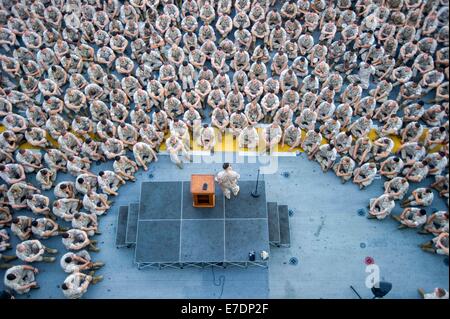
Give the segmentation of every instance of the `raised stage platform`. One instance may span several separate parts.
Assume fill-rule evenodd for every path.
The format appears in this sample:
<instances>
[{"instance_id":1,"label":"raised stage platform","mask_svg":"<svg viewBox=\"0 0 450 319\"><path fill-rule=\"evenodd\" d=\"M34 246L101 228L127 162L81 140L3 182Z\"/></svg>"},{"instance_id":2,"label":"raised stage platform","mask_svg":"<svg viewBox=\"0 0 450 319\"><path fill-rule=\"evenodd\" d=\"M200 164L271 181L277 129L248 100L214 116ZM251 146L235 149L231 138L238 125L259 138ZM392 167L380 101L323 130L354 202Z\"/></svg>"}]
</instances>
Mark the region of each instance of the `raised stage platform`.
<instances>
[{"instance_id":1,"label":"raised stage platform","mask_svg":"<svg viewBox=\"0 0 450 319\"><path fill-rule=\"evenodd\" d=\"M133 227L137 226L135 245L135 261L139 268L150 266L160 268L168 267L181 268L189 266L198 267L209 265L224 267L231 265L245 267L251 265L266 267L268 263L260 258L260 251L269 251L269 230L266 198L264 181L260 182L259 187L260 197L254 199L250 194L255 186L255 181L240 181L240 194L230 200L225 200L220 187L216 187L216 204L214 208L196 208L192 206L192 198L189 181L182 182L142 182L138 215L136 225L131 221L126 234L126 243L130 244L132 240ZM255 261L250 261L248 256L251 251L255 251L256 257ZM129 215L133 213L133 207L137 206L133 204L129 206Z\"/></svg>"},{"instance_id":2,"label":"raised stage platform","mask_svg":"<svg viewBox=\"0 0 450 319\"><path fill-rule=\"evenodd\" d=\"M230 201L225 199L219 186L215 188L216 204L214 208L194 208L190 187L190 181L178 182L142 182L141 187L140 202L119 207L116 234L116 247L135 247L134 260L139 269L145 267L164 268L168 267L175 268L215 266L219 267L236 266L243 267L254 266L267 267L269 261L260 259L260 251L269 251L269 245L277 247L290 247L290 229L287 205L279 205L274 202L266 202L265 182L260 180L258 188L259 197L255 198L250 195L255 187L256 181L239 181L240 191L237 197L232 197ZM249 261L249 254L254 250L256 257L254 261Z\"/></svg>"}]
</instances>

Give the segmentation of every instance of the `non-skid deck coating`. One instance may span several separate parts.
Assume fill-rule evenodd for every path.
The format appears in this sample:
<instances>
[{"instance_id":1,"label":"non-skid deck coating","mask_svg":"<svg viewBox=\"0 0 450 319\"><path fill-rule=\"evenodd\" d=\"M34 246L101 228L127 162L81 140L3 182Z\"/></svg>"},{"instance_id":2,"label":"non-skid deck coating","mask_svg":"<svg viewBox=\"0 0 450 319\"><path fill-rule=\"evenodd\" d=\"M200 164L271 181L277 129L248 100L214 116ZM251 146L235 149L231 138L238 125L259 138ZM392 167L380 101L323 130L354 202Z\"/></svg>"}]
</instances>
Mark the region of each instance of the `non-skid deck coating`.
<instances>
[{"instance_id":1,"label":"non-skid deck coating","mask_svg":"<svg viewBox=\"0 0 450 319\"><path fill-rule=\"evenodd\" d=\"M225 236L226 240L225 245L225 261L239 261L243 262L248 261L249 252L252 251L256 253L256 261L260 258L259 253L262 251L269 251L268 224L267 218L247 218L245 219L237 218L235 219L225 219Z\"/></svg>"},{"instance_id":2,"label":"non-skid deck coating","mask_svg":"<svg viewBox=\"0 0 450 319\"><path fill-rule=\"evenodd\" d=\"M180 255L180 232L181 220L146 220L138 222L138 230L136 242L136 254L135 261L138 263L161 262L175 262L179 261Z\"/></svg>"},{"instance_id":3,"label":"non-skid deck coating","mask_svg":"<svg viewBox=\"0 0 450 319\"><path fill-rule=\"evenodd\" d=\"M276 202L269 202L267 207L269 226L269 238L270 242L277 243L281 242L280 241L280 231L279 216L278 207Z\"/></svg>"},{"instance_id":4,"label":"non-skid deck coating","mask_svg":"<svg viewBox=\"0 0 450 319\"><path fill-rule=\"evenodd\" d=\"M152 183L142 183L140 199L140 207L139 220L166 219L181 219L181 204L182 188L180 182L161 182L156 186Z\"/></svg>"},{"instance_id":5,"label":"non-skid deck coating","mask_svg":"<svg viewBox=\"0 0 450 319\"><path fill-rule=\"evenodd\" d=\"M249 196L255 189L256 183L253 181L249 182L245 181L238 184L240 188L239 196L237 197L232 196L230 200L225 200L225 214L226 218L258 218L267 219L267 209L266 196L265 183L258 183L258 192L260 196L256 198ZM247 200L243 200L243 198L247 198Z\"/></svg>"},{"instance_id":6,"label":"non-skid deck coating","mask_svg":"<svg viewBox=\"0 0 450 319\"><path fill-rule=\"evenodd\" d=\"M269 250L268 225L264 181L259 182L260 195L257 199L250 196L251 191L255 188L256 181L240 181L241 193L224 203L224 197L222 193L217 191L218 200L214 209L193 208L189 182L143 182L141 190L141 210L138 216L138 221L135 262L140 264L163 263L175 263L184 262L188 263L209 262L219 263L226 262L236 263L248 261L249 251L257 254L256 259L259 260L260 252Z\"/></svg>"},{"instance_id":7,"label":"non-skid deck coating","mask_svg":"<svg viewBox=\"0 0 450 319\"><path fill-rule=\"evenodd\" d=\"M151 165L149 172L139 171L137 183L128 183L120 189L120 194L108 214L100 218L100 229L103 233L95 237L99 242L100 252L91 254L95 261L103 261L107 264L97 273L104 276L104 281L90 288L83 298L354 298L358 298L350 288L352 284L364 298L373 296L364 283L366 276L364 259L371 256L380 268L382 279L393 282L393 290L384 298L419 298L416 288L421 287L429 291L439 286L448 289L449 275L448 266L444 264L445 257L422 252L417 245L430 239L430 235L419 235L411 229L397 230L398 223L390 219L382 221L370 220L358 214L358 210L365 207L371 197L379 196L383 192L381 179L374 182L368 189L361 191L351 183L342 185L339 179L331 172L323 175L318 164L308 161L303 155L298 157L278 158L278 170L275 174L262 176L266 183L267 200L287 205L295 212L290 218L291 248L271 248L269 269L254 267L244 269L233 267L225 269L212 268L198 269L194 268L157 270L151 269L138 270L133 263L134 249L115 249L115 236L118 206L139 202L140 181L170 181L189 180L192 174L203 174L216 173L221 170L221 164L186 164L184 170L178 170L166 156L161 156L159 161ZM66 276L58 264L36 263L41 272L36 276L41 288L18 298L63 298L60 286ZM255 179L259 164L251 164L248 158L245 163L233 165L243 180ZM59 237L58 237L43 241L46 246L59 249L58 259L65 253ZM435 191L435 200L432 206L437 209L448 209ZM92 167L94 172L111 168L112 163ZM290 257L298 258L298 264L294 266L289 264ZM58 174L58 181L68 178L63 174ZM14 247L19 241L12 235L12 243ZM282 172L289 172L289 177L283 177ZM52 199L52 192L43 192ZM429 179L418 185L430 184ZM401 208L397 206L393 212L400 212ZM216 152L215 158L220 158L221 154ZM31 215L28 211L18 214ZM0 280L0 290L4 281ZM11 264L20 264L16 260Z\"/></svg>"},{"instance_id":8,"label":"non-skid deck coating","mask_svg":"<svg viewBox=\"0 0 450 319\"><path fill-rule=\"evenodd\" d=\"M279 220L280 234L280 245L287 246L291 245L290 244L290 228L288 210L288 206L286 205L281 205L279 206L278 207Z\"/></svg>"},{"instance_id":9,"label":"non-skid deck coating","mask_svg":"<svg viewBox=\"0 0 450 319\"><path fill-rule=\"evenodd\" d=\"M118 214L117 219L116 243L117 248L118 247L126 245L127 229L126 227L128 218L129 208L128 206L120 206L117 211Z\"/></svg>"},{"instance_id":10,"label":"non-skid deck coating","mask_svg":"<svg viewBox=\"0 0 450 319\"><path fill-rule=\"evenodd\" d=\"M128 214L126 234L126 243L128 244L132 244L136 243L137 229L137 225L139 209L140 205L137 203L132 203L130 204L129 205Z\"/></svg>"},{"instance_id":11,"label":"non-skid deck coating","mask_svg":"<svg viewBox=\"0 0 450 319\"><path fill-rule=\"evenodd\" d=\"M225 260L224 248L225 246L224 221L215 219L213 220L208 220L183 220L182 223L181 250L180 257L180 261L185 262L215 262Z\"/></svg>"}]
</instances>

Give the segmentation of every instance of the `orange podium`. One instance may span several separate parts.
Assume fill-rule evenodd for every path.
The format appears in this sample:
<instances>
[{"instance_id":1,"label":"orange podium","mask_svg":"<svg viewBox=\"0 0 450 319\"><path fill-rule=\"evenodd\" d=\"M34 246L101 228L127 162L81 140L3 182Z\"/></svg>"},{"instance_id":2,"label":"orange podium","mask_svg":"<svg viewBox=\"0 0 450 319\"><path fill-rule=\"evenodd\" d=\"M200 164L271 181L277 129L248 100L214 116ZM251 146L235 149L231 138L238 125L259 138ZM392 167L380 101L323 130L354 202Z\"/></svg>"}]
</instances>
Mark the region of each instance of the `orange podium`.
<instances>
[{"instance_id":1,"label":"orange podium","mask_svg":"<svg viewBox=\"0 0 450 319\"><path fill-rule=\"evenodd\" d=\"M193 174L195 175L191 175L191 191L193 198L193 207L202 208L211 208L215 207L215 186L214 175Z\"/></svg>"}]
</instances>

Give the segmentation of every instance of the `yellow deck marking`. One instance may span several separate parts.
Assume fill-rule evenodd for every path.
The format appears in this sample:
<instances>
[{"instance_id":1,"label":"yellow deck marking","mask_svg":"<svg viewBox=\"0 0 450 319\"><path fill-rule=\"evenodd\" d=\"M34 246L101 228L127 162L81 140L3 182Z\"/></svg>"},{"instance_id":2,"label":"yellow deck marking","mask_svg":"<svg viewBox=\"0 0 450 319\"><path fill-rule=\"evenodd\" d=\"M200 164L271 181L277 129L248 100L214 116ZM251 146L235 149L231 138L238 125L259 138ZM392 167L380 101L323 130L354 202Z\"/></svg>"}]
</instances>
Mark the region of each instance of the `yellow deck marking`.
<instances>
[{"instance_id":1,"label":"yellow deck marking","mask_svg":"<svg viewBox=\"0 0 450 319\"><path fill-rule=\"evenodd\" d=\"M219 143L218 132L216 129L216 143L214 150L218 152L244 152L251 151L247 148L239 149L237 139L233 139L231 132L226 132ZM303 148L297 147L291 150L288 145L281 146L281 142L276 149L277 152L291 153L295 153L298 151L303 152ZM393 135L388 136L394 141L393 153L396 153L399 148L402 144L401 141L401 137ZM191 134L190 140L193 151L202 151L202 148L195 143ZM263 128L256 128L260 139L260 145L264 146ZM372 142L379 137L373 128L369 133L369 138ZM55 148L59 148L57 141L47 134L47 139ZM22 143L19 148L22 149L38 149L35 147L28 143ZM167 149L165 143L165 141L171 134L166 132L164 141L161 145L160 150L165 152ZM420 139L421 143L424 141L428 133L428 129L426 127ZM431 153L437 152L441 149L442 145L438 145L429 151ZM98 136L91 134L91 138L95 140L99 140ZM0 133L5 131L4 125L0 125ZM79 138L83 138L74 131L69 130ZM323 139L322 144L328 143L327 139ZM302 130L302 136L304 139L306 132Z\"/></svg>"}]
</instances>

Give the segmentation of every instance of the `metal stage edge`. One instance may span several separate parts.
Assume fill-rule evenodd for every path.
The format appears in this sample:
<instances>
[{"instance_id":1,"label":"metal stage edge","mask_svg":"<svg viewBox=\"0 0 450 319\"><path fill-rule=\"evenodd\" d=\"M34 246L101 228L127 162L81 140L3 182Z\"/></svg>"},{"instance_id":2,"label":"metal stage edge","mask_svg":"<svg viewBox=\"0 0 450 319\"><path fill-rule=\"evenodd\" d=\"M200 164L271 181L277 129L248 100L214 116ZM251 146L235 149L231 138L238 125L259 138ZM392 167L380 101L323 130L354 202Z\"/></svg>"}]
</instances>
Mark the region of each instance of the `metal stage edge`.
<instances>
[{"instance_id":1,"label":"metal stage edge","mask_svg":"<svg viewBox=\"0 0 450 319\"><path fill-rule=\"evenodd\" d=\"M226 269L224 268L230 267L249 268L247 267L252 266L264 268L268 268L268 261L246 261L242 262L207 262L185 263L167 263L163 262L159 263L140 263L136 262L137 266L139 270L146 268L159 269L169 268L180 269L191 267L200 269L211 266Z\"/></svg>"}]
</instances>

